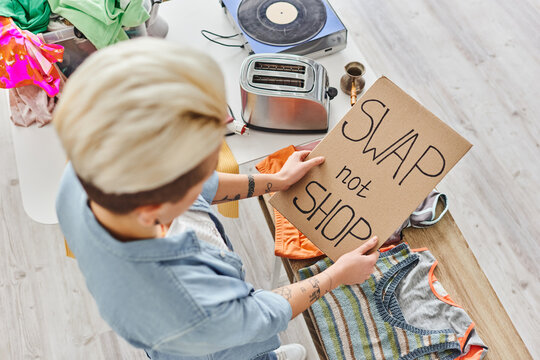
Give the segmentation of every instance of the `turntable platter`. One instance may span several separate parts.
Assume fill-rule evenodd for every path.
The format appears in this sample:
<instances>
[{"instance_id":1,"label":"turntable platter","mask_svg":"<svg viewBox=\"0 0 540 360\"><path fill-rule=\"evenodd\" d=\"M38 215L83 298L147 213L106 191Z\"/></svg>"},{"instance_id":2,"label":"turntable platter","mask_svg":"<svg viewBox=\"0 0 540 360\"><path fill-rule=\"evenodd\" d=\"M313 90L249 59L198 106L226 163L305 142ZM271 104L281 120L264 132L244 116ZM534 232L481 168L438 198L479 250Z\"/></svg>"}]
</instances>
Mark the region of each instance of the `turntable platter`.
<instances>
[{"instance_id":1,"label":"turntable platter","mask_svg":"<svg viewBox=\"0 0 540 360\"><path fill-rule=\"evenodd\" d=\"M327 17L326 8L321 0L242 0L238 8L238 22L244 32L257 41L270 45L277 46L287 46L299 44L307 41L319 33L325 25Z\"/></svg>"}]
</instances>

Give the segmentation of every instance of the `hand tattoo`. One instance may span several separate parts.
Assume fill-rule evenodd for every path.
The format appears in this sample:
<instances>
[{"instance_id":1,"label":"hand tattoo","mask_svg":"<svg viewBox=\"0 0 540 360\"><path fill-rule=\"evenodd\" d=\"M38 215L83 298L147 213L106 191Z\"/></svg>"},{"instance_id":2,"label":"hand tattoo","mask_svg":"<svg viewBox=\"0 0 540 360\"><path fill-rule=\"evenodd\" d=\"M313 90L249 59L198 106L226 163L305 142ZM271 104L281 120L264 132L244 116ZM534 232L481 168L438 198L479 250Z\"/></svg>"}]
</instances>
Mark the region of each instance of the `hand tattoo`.
<instances>
[{"instance_id":1,"label":"hand tattoo","mask_svg":"<svg viewBox=\"0 0 540 360\"><path fill-rule=\"evenodd\" d=\"M273 292L282 296L287 300L290 300L292 297L292 292L290 288L288 287L281 287L283 288L279 288L272 291Z\"/></svg>"},{"instance_id":2,"label":"hand tattoo","mask_svg":"<svg viewBox=\"0 0 540 360\"><path fill-rule=\"evenodd\" d=\"M247 196L248 198L253 196L255 185L255 183L253 175L248 175L248 192Z\"/></svg>"}]
</instances>

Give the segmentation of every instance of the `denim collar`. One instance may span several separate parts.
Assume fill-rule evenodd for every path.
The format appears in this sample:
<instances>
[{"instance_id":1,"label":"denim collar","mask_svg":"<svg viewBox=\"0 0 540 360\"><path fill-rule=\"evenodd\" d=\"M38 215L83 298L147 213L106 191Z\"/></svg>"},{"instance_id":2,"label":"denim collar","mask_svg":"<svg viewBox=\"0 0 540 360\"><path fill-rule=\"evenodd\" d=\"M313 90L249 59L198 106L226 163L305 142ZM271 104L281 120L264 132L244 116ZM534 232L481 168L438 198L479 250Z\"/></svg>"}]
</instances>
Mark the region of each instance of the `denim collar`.
<instances>
[{"instance_id":1,"label":"denim collar","mask_svg":"<svg viewBox=\"0 0 540 360\"><path fill-rule=\"evenodd\" d=\"M201 195L199 195L193 204L190 206L190 210L203 211L209 213L211 212L210 208L208 204Z\"/></svg>"},{"instance_id":2,"label":"denim collar","mask_svg":"<svg viewBox=\"0 0 540 360\"><path fill-rule=\"evenodd\" d=\"M96 245L109 254L134 262L151 262L172 260L179 259L195 255L201 252L201 247L198 239L193 231L189 231L179 234L162 238L150 238L127 242L121 242L116 239L98 222L93 213L87 204L87 195L83 193L80 200L83 204L79 207L83 209L83 217L88 228L87 230L91 232ZM200 195L189 209L210 212L210 208Z\"/></svg>"}]
</instances>

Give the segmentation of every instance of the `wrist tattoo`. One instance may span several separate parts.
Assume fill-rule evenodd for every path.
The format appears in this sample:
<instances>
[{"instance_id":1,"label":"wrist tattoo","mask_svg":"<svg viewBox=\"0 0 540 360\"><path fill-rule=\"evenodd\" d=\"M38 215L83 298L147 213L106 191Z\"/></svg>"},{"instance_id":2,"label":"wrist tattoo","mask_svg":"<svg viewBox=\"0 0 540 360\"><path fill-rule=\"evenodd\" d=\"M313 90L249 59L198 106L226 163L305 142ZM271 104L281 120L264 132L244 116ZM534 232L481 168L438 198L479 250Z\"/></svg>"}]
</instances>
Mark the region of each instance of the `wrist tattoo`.
<instances>
[{"instance_id":1,"label":"wrist tattoo","mask_svg":"<svg viewBox=\"0 0 540 360\"><path fill-rule=\"evenodd\" d=\"M248 192L247 196L248 198L253 196L255 185L255 183L253 175L248 175Z\"/></svg>"},{"instance_id":2,"label":"wrist tattoo","mask_svg":"<svg viewBox=\"0 0 540 360\"><path fill-rule=\"evenodd\" d=\"M221 199L215 200L214 203L219 203L231 201L239 200L241 196L239 195L241 194L237 194L233 197L229 198L228 195Z\"/></svg>"},{"instance_id":3,"label":"wrist tattoo","mask_svg":"<svg viewBox=\"0 0 540 360\"><path fill-rule=\"evenodd\" d=\"M267 193L271 192L272 185L273 184L269 182L268 184L267 182L267 187L265 191L265 193Z\"/></svg>"}]
</instances>

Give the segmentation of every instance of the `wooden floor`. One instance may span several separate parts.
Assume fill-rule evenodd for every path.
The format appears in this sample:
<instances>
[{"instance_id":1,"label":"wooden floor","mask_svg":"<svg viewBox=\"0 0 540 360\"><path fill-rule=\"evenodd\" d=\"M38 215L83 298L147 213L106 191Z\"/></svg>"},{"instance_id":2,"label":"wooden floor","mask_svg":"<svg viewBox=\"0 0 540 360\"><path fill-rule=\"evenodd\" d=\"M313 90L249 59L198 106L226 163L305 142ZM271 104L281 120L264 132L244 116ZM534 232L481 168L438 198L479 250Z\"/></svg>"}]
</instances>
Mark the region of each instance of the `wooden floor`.
<instances>
[{"instance_id":1,"label":"wooden floor","mask_svg":"<svg viewBox=\"0 0 540 360\"><path fill-rule=\"evenodd\" d=\"M474 144L474 148L449 174L439 187L449 195L451 211L479 262L534 358L540 359L540 305L540 190L540 125L540 58L540 3L536 1L471 0L441 1L413 0L363 1L333 0L333 4L349 29L349 41L357 44L375 71L387 76L403 88L413 92L423 104ZM29 220L22 207L12 143L7 118L0 121L0 359L146 359L145 355L118 338L101 319L74 261L63 256L62 236L57 226L44 226ZM248 268L248 279L259 287L269 288L273 264L272 239L255 199L242 201L240 220L225 220L225 225ZM300 319L293 322L282 336L283 342L300 342L310 348L305 326ZM248 164L240 169L244 172L252 170Z\"/></svg>"}]
</instances>

